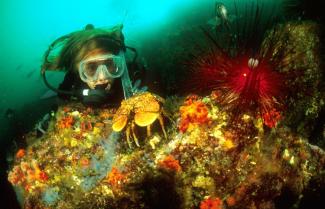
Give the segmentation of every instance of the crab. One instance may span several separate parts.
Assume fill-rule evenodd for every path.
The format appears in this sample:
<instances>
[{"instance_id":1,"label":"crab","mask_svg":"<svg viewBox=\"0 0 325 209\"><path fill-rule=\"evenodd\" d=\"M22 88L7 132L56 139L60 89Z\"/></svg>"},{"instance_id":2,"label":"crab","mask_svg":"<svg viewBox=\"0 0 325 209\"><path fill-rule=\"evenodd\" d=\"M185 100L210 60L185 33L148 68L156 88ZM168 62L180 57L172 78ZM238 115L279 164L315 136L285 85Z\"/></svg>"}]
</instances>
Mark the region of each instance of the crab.
<instances>
[{"instance_id":1,"label":"crab","mask_svg":"<svg viewBox=\"0 0 325 209\"><path fill-rule=\"evenodd\" d=\"M126 137L129 147L131 147L130 137L131 133L137 147L140 147L137 137L135 133L135 125L147 128L147 136L149 137L151 134L151 125L158 119L164 135L167 139L167 135L164 126L163 118L162 116L164 113L163 109L161 105L165 100L157 95L152 94L148 92L143 92L136 94L130 98L122 101L121 105L114 115L112 123L112 129L116 132L121 132L126 127Z\"/></svg>"}]
</instances>

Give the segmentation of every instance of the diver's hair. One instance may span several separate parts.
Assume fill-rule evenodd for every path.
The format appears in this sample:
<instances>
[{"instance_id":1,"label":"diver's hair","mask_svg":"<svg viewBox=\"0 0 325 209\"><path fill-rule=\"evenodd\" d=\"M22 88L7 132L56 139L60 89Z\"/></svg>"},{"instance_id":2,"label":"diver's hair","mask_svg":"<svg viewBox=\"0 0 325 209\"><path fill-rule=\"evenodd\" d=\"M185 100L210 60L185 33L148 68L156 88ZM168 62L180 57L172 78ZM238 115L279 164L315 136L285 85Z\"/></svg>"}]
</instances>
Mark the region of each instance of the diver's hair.
<instances>
[{"instance_id":1,"label":"diver's hair","mask_svg":"<svg viewBox=\"0 0 325 209\"><path fill-rule=\"evenodd\" d=\"M120 50L125 50L124 39L122 32L122 25L118 25L108 30L106 29L91 29L79 31L72 33L57 40L51 45L49 49L45 55L45 60L43 64L43 70L69 70L76 71L78 67L78 63L83 59L88 56L89 53L95 50L102 53L109 53L118 54ZM62 44L63 42L63 46L58 55L48 61L48 57L53 47L54 49L56 44Z\"/></svg>"}]
</instances>

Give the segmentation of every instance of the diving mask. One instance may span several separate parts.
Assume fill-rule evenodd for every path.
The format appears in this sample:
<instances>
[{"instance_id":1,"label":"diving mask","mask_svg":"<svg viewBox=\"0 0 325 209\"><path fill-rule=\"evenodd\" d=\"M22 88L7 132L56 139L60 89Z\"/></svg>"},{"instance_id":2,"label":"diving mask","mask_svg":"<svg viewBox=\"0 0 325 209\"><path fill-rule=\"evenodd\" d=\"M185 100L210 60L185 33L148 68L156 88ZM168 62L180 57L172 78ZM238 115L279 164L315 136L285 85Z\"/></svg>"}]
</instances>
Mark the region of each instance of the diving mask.
<instances>
[{"instance_id":1,"label":"diving mask","mask_svg":"<svg viewBox=\"0 0 325 209\"><path fill-rule=\"evenodd\" d=\"M80 62L79 67L79 73L81 80L87 83L90 82L95 82L102 78L102 80L118 78L122 76L125 70L124 64L124 57L122 56L110 54L103 54L105 55L94 56L84 60Z\"/></svg>"}]
</instances>

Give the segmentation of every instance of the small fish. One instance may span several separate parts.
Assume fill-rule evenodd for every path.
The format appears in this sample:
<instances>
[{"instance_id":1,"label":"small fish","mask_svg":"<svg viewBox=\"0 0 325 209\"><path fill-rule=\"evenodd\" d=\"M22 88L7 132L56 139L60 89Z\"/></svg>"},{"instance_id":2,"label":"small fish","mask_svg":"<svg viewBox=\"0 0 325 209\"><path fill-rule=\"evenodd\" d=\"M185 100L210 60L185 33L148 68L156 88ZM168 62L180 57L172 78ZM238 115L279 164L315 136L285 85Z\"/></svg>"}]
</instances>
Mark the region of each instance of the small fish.
<instances>
[{"instance_id":1,"label":"small fish","mask_svg":"<svg viewBox=\"0 0 325 209\"><path fill-rule=\"evenodd\" d=\"M215 4L215 13L216 17L218 17L222 20L226 22L227 20L228 22L228 13L227 9L223 3L217 2Z\"/></svg>"},{"instance_id":2,"label":"small fish","mask_svg":"<svg viewBox=\"0 0 325 209\"><path fill-rule=\"evenodd\" d=\"M26 78L30 78L36 71L37 70L33 70L29 72L26 76Z\"/></svg>"},{"instance_id":3,"label":"small fish","mask_svg":"<svg viewBox=\"0 0 325 209\"><path fill-rule=\"evenodd\" d=\"M18 71L20 71L22 69L23 65L24 64L21 64L17 66L15 70Z\"/></svg>"},{"instance_id":4,"label":"small fish","mask_svg":"<svg viewBox=\"0 0 325 209\"><path fill-rule=\"evenodd\" d=\"M234 21L235 18L237 18L233 15L228 15L228 11L226 7L223 3L220 2L216 2L215 5L215 17L209 20L208 23L209 24L216 28L220 26L224 26L228 29L230 29L230 22Z\"/></svg>"}]
</instances>

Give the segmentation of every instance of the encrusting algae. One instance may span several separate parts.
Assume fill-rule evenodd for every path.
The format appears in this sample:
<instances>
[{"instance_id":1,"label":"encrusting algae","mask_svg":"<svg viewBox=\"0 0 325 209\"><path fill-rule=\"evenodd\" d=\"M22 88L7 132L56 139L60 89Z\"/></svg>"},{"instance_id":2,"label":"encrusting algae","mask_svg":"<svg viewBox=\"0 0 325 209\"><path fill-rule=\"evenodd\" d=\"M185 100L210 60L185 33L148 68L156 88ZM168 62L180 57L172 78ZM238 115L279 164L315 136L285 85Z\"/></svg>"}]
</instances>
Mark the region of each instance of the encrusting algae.
<instances>
[{"instance_id":1,"label":"encrusting algae","mask_svg":"<svg viewBox=\"0 0 325 209\"><path fill-rule=\"evenodd\" d=\"M19 150L13 167L9 174L9 181L24 194L24 208L45 208L110 208L125 207L125 200L130 208L151 208L152 200L158 202L172 198L171 204L176 204L175 208L205 208L209 209L230 208L249 208L253 205L258 208L262 208L266 205L274 205L273 200L281 194L283 188L288 187L298 194L307 186L310 179L320 174L324 166L325 154L317 151L302 138L290 133L289 129L279 126L267 135L258 124L261 119L246 114L237 124L231 123L231 118L215 101L213 96L201 97L192 95L184 100L174 114L179 116L179 124L167 126L168 139L164 139L161 129L153 129L153 134L162 138L152 147L145 132L139 136L140 147L130 149L123 136L111 131L112 117L115 110L92 109L92 114L81 104L73 104L60 108L51 124L48 132L34 144L28 147L25 151ZM179 129L183 119L197 127L192 129ZM162 181L168 191L162 191L155 187L156 183ZM74 122L63 128L57 126L67 119ZM158 192L157 196L147 196L147 189ZM82 128L84 123L91 123L86 128Z\"/></svg>"}]
</instances>

